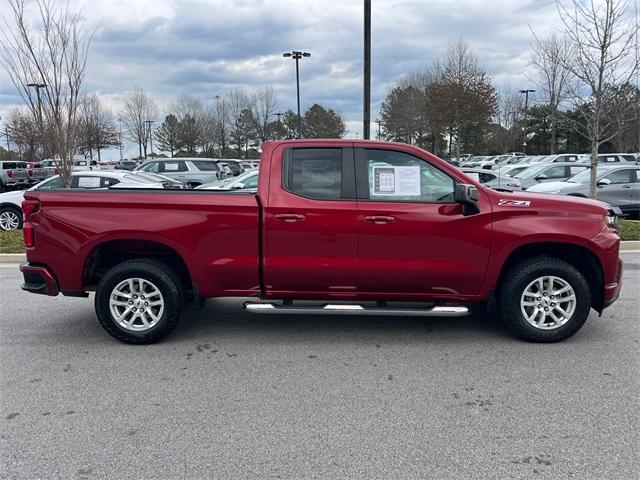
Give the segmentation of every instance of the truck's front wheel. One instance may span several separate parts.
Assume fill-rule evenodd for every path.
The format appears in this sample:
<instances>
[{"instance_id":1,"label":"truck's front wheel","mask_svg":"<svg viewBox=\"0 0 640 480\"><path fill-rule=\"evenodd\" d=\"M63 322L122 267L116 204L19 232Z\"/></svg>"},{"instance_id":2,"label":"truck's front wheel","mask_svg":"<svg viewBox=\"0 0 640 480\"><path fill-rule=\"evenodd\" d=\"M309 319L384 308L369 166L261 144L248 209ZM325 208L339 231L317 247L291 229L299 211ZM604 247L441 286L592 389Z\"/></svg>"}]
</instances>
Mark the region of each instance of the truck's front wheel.
<instances>
[{"instance_id":1,"label":"truck's front wheel","mask_svg":"<svg viewBox=\"0 0 640 480\"><path fill-rule=\"evenodd\" d=\"M589 286L584 276L572 265L559 259L547 257L538 257L521 263L510 270L503 278L498 300L501 315L508 328L518 336L526 340L536 342L556 342L561 341L573 335L583 326L589 314L591 305L591 296Z\"/></svg>"},{"instance_id":2,"label":"truck's front wheel","mask_svg":"<svg viewBox=\"0 0 640 480\"><path fill-rule=\"evenodd\" d=\"M123 342L133 344L148 344L156 342L168 335L176 326L181 316L184 300L181 283L177 275L163 263L145 259L126 261L117 265L107 272L98 284L95 297L95 309L99 320L104 329L115 338Z\"/></svg>"}]
</instances>

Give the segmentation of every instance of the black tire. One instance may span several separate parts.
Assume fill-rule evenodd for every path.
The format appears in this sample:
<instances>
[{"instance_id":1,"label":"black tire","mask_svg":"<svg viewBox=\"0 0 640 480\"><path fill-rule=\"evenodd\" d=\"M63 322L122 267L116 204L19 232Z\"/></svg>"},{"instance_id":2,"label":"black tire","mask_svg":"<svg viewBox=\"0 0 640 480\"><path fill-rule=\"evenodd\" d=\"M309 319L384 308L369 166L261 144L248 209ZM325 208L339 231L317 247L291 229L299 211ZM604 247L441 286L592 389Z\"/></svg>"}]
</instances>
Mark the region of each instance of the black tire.
<instances>
[{"instance_id":1,"label":"black tire","mask_svg":"<svg viewBox=\"0 0 640 480\"><path fill-rule=\"evenodd\" d=\"M14 214L17 218L18 224L15 229L23 229L23 215L21 210L15 207L8 206L0 208L0 215L7 213L8 214ZM9 230L8 228L4 228L0 223L0 230Z\"/></svg>"},{"instance_id":2,"label":"black tire","mask_svg":"<svg viewBox=\"0 0 640 480\"><path fill-rule=\"evenodd\" d=\"M527 341L545 343L559 342L572 336L583 326L587 319L591 308L591 295L589 286L584 276L572 265L560 259L544 256L525 260L511 268L502 279L502 285L498 297L498 306L501 318L508 328L518 337ZM534 326L528 322L522 312L520 303L524 291L531 282L543 276L553 276L558 277L568 283L574 290L576 299L575 310L567 322L557 328L549 330L544 330Z\"/></svg>"},{"instance_id":3,"label":"black tire","mask_svg":"<svg viewBox=\"0 0 640 480\"><path fill-rule=\"evenodd\" d=\"M184 288L181 281L174 271L161 262L148 259L136 259L123 262L110 269L102 278L98 285L95 296L95 309L98 319L105 330L113 337L122 342L130 344L149 344L154 343L164 338L174 330L181 317L185 303ZM144 331L132 331L121 326L112 315L110 307L110 297L115 287L128 278L141 278L150 282L161 292L164 302L164 310L156 324Z\"/></svg>"}]
</instances>

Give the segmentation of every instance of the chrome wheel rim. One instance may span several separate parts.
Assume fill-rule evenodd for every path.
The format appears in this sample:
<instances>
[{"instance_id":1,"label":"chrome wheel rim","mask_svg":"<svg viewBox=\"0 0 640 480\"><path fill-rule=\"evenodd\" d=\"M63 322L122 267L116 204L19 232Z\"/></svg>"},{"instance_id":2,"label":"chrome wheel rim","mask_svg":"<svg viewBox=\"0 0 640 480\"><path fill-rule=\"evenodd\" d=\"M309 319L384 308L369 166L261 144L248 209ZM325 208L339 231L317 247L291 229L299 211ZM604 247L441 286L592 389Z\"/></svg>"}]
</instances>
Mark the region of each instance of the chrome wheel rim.
<instances>
[{"instance_id":1,"label":"chrome wheel rim","mask_svg":"<svg viewBox=\"0 0 640 480\"><path fill-rule=\"evenodd\" d=\"M160 321L164 311L164 300L161 292L152 282L141 278L129 278L121 282L112 290L109 301L110 311L113 318L121 327L127 330L139 332L151 329Z\"/></svg>"},{"instance_id":2,"label":"chrome wheel rim","mask_svg":"<svg viewBox=\"0 0 640 480\"><path fill-rule=\"evenodd\" d=\"M521 311L526 321L536 328L543 330L553 330L565 325L572 317L576 308L576 298L575 291L569 283L560 277L552 276L543 276L533 280L525 289L520 299Z\"/></svg>"},{"instance_id":3,"label":"chrome wheel rim","mask_svg":"<svg viewBox=\"0 0 640 480\"><path fill-rule=\"evenodd\" d=\"M14 230L18 228L20 219L18 215L14 212L9 210L0 213L0 229L5 230Z\"/></svg>"}]
</instances>

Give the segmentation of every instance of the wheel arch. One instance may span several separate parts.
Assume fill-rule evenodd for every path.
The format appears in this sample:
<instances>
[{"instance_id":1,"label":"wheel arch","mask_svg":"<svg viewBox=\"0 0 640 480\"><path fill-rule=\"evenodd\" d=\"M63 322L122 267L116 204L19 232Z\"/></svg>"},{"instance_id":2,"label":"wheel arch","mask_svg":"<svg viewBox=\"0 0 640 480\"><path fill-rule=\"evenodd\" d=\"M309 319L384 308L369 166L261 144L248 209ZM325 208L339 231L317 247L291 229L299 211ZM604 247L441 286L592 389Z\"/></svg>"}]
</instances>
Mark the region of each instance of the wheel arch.
<instances>
[{"instance_id":1,"label":"wheel arch","mask_svg":"<svg viewBox=\"0 0 640 480\"><path fill-rule=\"evenodd\" d=\"M586 279L590 289L592 301L592 308L601 313L604 307L604 274L602 266L596 254L586 247L570 243L552 242L536 242L519 246L509 253L503 264L496 284L499 289L507 273L521 262L529 258L544 256L556 258L567 262L576 268Z\"/></svg>"},{"instance_id":2,"label":"wheel arch","mask_svg":"<svg viewBox=\"0 0 640 480\"><path fill-rule=\"evenodd\" d=\"M171 268L180 278L186 290L193 290L193 283L191 273L183 255L173 247L161 241L156 240L133 238L119 238L106 240L93 246L86 256L84 261L82 273L82 290L93 290L106 272L114 266L124 261L139 258L152 259L161 262Z\"/></svg>"}]
</instances>

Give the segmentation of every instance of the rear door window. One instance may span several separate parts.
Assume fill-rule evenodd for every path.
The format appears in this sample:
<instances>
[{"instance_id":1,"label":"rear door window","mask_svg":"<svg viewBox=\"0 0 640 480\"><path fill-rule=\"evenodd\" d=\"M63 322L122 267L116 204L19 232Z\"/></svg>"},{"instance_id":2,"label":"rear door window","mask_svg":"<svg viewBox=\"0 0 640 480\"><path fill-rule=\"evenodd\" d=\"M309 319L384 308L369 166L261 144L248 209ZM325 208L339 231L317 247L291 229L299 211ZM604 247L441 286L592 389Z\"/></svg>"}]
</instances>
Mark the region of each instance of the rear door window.
<instances>
[{"instance_id":1,"label":"rear door window","mask_svg":"<svg viewBox=\"0 0 640 480\"><path fill-rule=\"evenodd\" d=\"M304 197L325 200L340 200L342 195L342 148L295 148L287 151L284 168L284 185L286 190Z\"/></svg>"},{"instance_id":2,"label":"rear door window","mask_svg":"<svg viewBox=\"0 0 640 480\"><path fill-rule=\"evenodd\" d=\"M191 163L197 168L202 171L219 171L220 169L218 165L215 161L192 161Z\"/></svg>"},{"instance_id":3,"label":"rear door window","mask_svg":"<svg viewBox=\"0 0 640 480\"><path fill-rule=\"evenodd\" d=\"M185 172L188 171L185 161L165 161L160 163L160 172L165 173Z\"/></svg>"}]
</instances>

